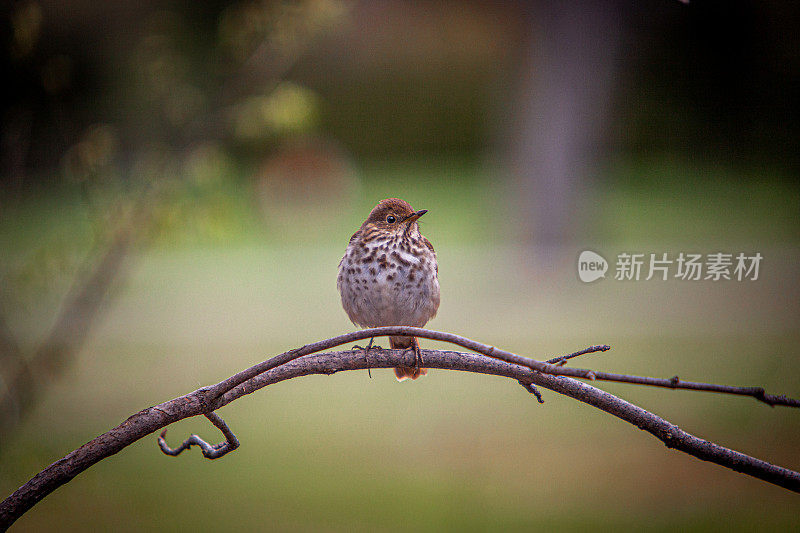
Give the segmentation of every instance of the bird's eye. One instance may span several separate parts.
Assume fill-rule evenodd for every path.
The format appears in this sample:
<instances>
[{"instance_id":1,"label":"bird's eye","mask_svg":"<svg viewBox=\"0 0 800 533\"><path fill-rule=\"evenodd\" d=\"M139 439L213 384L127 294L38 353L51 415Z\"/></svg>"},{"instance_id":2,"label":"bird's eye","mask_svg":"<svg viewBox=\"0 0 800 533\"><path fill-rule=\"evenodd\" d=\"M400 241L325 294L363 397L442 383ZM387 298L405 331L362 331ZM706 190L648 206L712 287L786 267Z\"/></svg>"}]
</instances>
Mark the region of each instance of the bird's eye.
<instances>
[{"instance_id":1,"label":"bird's eye","mask_svg":"<svg viewBox=\"0 0 800 533\"><path fill-rule=\"evenodd\" d=\"M388 215L386 219L387 223L392 224L396 222L396 217L392 215Z\"/></svg>"}]
</instances>

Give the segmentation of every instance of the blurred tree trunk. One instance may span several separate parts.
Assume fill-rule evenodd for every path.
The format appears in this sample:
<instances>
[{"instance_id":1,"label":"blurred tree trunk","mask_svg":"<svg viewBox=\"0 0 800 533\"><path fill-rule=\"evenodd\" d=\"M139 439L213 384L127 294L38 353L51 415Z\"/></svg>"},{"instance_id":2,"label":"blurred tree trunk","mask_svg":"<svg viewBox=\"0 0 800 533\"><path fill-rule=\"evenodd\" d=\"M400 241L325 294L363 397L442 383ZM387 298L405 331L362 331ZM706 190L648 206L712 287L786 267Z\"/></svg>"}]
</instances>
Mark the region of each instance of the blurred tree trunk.
<instances>
[{"instance_id":1,"label":"blurred tree trunk","mask_svg":"<svg viewBox=\"0 0 800 533\"><path fill-rule=\"evenodd\" d=\"M613 88L623 24L622 5L616 0L589 0L591 1L537 2L530 8L527 39L523 52L519 77L510 110L510 129L506 131L505 152L512 179L512 204L517 211L522 240L542 245L546 251L570 242L585 222L582 209L589 181L594 171Z\"/></svg>"},{"instance_id":2,"label":"blurred tree trunk","mask_svg":"<svg viewBox=\"0 0 800 533\"><path fill-rule=\"evenodd\" d=\"M137 240L148 231L153 220L150 198L145 194L131 216L119 215L123 220L118 228L101 239L103 245L87 259L85 266L76 276L48 335L31 354L22 349L7 325L4 307L0 305L0 398L0 447L4 444L13 429L35 405L48 384L61 376L78 353L92 327L97 320L112 288L119 280L124 270L125 260Z\"/></svg>"}]
</instances>

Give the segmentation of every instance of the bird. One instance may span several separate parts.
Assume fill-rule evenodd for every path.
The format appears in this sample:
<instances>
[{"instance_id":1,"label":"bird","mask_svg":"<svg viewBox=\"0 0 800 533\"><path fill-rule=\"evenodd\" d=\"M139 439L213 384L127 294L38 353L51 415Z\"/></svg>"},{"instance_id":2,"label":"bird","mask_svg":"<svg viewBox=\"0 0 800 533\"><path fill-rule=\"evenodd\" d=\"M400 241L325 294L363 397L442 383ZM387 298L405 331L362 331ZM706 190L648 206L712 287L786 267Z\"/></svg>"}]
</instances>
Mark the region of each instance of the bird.
<instances>
[{"instance_id":1,"label":"bird","mask_svg":"<svg viewBox=\"0 0 800 533\"><path fill-rule=\"evenodd\" d=\"M366 328L397 325L421 327L436 316L440 302L437 256L433 246L420 232L418 221L428 210L415 211L408 202L397 198L388 198L380 201L350 239L338 269L337 287L340 293L342 306L350 319L356 326ZM390 348L412 350L415 355L414 367L399 366L394 369L398 381L414 380L428 373L424 368L418 340L412 336L390 336ZM367 350L373 345L371 340Z\"/></svg>"}]
</instances>

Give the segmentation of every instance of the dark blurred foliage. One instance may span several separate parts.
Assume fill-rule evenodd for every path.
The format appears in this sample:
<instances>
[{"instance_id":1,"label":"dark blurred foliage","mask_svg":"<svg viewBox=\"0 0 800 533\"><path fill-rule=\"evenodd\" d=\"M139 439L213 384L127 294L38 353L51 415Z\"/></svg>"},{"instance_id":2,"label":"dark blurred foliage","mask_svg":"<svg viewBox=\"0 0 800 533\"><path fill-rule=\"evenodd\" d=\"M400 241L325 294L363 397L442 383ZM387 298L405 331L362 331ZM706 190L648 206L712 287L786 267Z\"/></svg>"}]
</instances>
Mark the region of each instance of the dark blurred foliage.
<instances>
[{"instance_id":1,"label":"dark blurred foliage","mask_svg":"<svg viewBox=\"0 0 800 533\"><path fill-rule=\"evenodd\" d=\"M516 75L534 14L526 2L364 2L356 4L324 0L285 2L63 2L22 0L3 9L3 73L7 89L2 105L2 185L14 191L72 174L114 172L137 165L140 153L182 154L198 143L214 142L241 160L262 158L288 137L312 134L334 139L350 153L367 157L482 153L500 128L497 117ZM631 4L613 115L605 137L617 151L634 155L661 153L764 164L796 176L800 161L797 148L800 83L800 42L795 29L800 13L797 3L776 1L696 2L658 1Z\"/></svg>"},{"instance_id":2,"label":"dark blurred foliage","mask_svg":"<svg viewBox=\"0 0 800 533\"><path fill-rule=\"evenodd\" d=\"M798 143L800 136L800 101L796 96L800 91L800 35L796 30L800 17L800 5L796 2L765 1L704 1L700 0L676 10L669 2L649 2L640 7L640 24L632 55L636 58L628 74L630 86L620 107L627 130L624 140L625 147L633 152L652 151L673 152L722 161L734 166L742 162L773 167L797 178L800 170Z\"/></svg>"}]
</instances>

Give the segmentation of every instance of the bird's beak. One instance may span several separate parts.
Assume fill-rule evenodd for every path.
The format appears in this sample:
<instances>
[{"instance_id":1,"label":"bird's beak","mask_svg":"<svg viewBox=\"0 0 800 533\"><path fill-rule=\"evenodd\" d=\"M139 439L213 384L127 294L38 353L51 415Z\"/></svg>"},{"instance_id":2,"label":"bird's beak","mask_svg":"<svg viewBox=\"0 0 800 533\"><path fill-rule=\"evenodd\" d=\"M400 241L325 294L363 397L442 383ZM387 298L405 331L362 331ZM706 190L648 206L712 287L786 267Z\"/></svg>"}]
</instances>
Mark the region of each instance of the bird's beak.
<instances>
[{"instance_id":1,"label":"bird's beak","mask_svg":"<svg viewBox=\"0 0 800 533\"><path fill-rule=\"evenodd\" d=\"M408 223L414 222L426 213L427 213L427 210L420 210L408 216L403 222Z\"/></svg>"}]
</instances>

